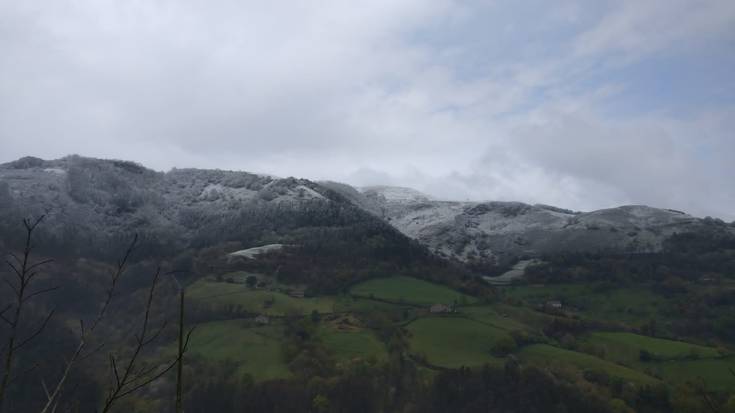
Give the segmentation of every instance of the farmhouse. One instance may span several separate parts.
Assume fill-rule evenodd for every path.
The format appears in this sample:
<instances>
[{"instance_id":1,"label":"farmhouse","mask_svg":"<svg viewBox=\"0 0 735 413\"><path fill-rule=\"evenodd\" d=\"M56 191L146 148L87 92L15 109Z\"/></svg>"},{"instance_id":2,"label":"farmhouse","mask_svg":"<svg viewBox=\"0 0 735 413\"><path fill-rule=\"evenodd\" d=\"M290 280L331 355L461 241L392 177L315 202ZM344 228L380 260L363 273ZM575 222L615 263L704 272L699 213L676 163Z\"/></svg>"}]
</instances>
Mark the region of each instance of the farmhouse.
<instances>
[{"instance_id":1,"label":"farmhouse","mask_svg":"<svg viewBox=\"0 0 735 413\"><path fill-rule=\"evenodd\" d=\"M265 315L258 315L255 319L256 324L265 325L269 324L269 317Z\"/></svg>"},{"instance_id":2,"label":"farmhouse","mask_svg":"<svg viewBox=\"0 0 735 413\"><path fill-rule=\"evenodd\" d=\"M447 305L443 304L433 304L429 309L430 313L450 313L453 311L451 307Z\"/></svg>"}]
</instances>

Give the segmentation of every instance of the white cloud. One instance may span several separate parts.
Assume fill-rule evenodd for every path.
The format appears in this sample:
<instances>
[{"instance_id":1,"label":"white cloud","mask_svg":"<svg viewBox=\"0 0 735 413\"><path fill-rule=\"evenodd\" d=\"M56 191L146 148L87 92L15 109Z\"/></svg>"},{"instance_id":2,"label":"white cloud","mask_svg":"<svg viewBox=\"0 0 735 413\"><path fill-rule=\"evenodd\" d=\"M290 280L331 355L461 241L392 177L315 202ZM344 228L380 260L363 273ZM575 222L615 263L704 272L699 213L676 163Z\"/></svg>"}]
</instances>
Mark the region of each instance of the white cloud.
<instances>
[{"instance_id":1,"label":"white cloud","mask_svg":"<svg viewBox=\"0 0 735 413\"><path fill-rule=\"evenodd\" d=\"M666 49L679 49L689 46L695 46L703 40L728 34L732 36L735 23L735 3L728 0L625 0L619 2L603 17L599 23L578 37L575 42L575 51L582 55L611 53L624 55L629 58Z\"/></svg>"},{"instance_id":2,"label":"white cloud","mask_svg":"<svg viewBox=\"0 0 735 413\"><path fill-rule=\"evenodd\" d=\"M357 4L352 2L156 1L42 1L0 2L0 40L4 53L0 65L0 162L29 154L52 158L70 153L132 159L158 169L187 166L228 168L367 184L381 183L414 186L445 198L514 199L588 209L623 203L648 203L734 218L732 211L735 189L727 185L727 165L733 161L732 112L728 102L693 108L689 117L672 115L664 106L658 112L622 116L606 112L607 102L626 105L627 78L606 79L609 62L625 66L658 53L715 45L718 38L731 39L735 6L729 1L657 1L610 3L608 9L573 0L553 4L531 1L513 6L502 2L386 0ZM732 89L732 79L723 79L724 87Z\"/></svg>"}]
</instances>

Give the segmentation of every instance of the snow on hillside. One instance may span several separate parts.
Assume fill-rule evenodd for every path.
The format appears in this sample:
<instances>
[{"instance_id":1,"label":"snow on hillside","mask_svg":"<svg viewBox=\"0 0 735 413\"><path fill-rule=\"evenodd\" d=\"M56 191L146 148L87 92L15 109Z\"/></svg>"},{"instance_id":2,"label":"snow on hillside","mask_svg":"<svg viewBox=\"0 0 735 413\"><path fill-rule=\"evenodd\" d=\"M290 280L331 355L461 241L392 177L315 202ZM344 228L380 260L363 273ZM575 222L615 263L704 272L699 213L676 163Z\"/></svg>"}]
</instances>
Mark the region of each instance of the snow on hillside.
<instances>
[{"instance_id":1,"label":"snow on hillside","mask_svg":"<svg viewBox=\"0 0 735 413\"><path fill-rule=\"evenodd\" d=\"M255 247L243 250L241 250L228 254L231 257L242 257L250 259L255 259L258 255L283 249L284 245L282 244L268 244L259 247Z\"/></svg>"},{"instance_id":2,"label":"snow on hillside","mask_svg":"<svg viewBox=\"0 0 735 413\"><path fill-rule=\"evenodd\" d=\"M416 239L437 253L464 261L485 260L492 262L512 263L525 256L534 256L565 251L588 251L653 252L663 248L665 240L677 233L692 232L701 229L704 221L679 211L636 205L623 206L584 213L543 205L530 205L518 202L458 202L436 201L413 189L388 187L362 188L363 195L382 202L380 206L384 219L407 236Z\"/></svg>"},{"instance_id":3,"label":"snow on hillside","mask_svg":"<svg viewBox=\"0 0 735 413\"><path fill-rule=\"evenodd\" d=\"M370 186L359 188L359 189L365 196L376 196L383 197L386 201L390 202L411 203L428 201L432 200L432 198L421 192L411 188L386 186Z\"/></svg>"}]
</instances>

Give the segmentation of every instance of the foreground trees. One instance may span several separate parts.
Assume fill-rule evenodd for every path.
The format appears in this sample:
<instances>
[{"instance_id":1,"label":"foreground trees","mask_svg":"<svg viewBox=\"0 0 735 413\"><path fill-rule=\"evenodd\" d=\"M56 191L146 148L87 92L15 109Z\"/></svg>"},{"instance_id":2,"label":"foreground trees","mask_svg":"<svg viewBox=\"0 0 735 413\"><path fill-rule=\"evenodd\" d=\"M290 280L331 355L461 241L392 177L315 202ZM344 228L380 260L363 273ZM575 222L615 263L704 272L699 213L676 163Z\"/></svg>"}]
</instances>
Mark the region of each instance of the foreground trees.
<instances>
[{"instance_id":1,"label":"foreground trees","mask_svg":"<svg viewBox=\"0 0 735 413\"><path fill-rule=\"evenodd\" d=\"M181 368L192 330L184 334L183 303L184 296L182 290L178 322L179 347L176 355L166 360L151 360L150 350L169 325L167 319L155 326L152 315L162 276L172 276L157 268L150 281L145 300L140 304L141 318L131 330L126 341L132 340L131 344L109 340L110 328L119 314L110 314L111 307L138 241L136 235L110 275L109 283L95 313L90 317L81 316L78 320L75 339L63 325L70 322L70 318L54 320L53 300L41 300L47 295L60 289L63 285L48 285L53 281L41 275L45 265L52 263L50 259L36 261L32 256L34 248L34 233L43 220L42 216L35 220L24 219L25 243L21 254L10 253L6 262L12 273L3 279L10 292L1 296L10 302L0 309L0 319L8 326L2 333L5 344L0 350L3 360L0 383L0 411L39 411L43 413L55 412L60 407L70 411L81 408L78 401L65 397L69 382L74 381L72 394L83 381L96 390L86 389L96 401L96 394L105 394L102 399L90 404L97 404L100 412L108 412L123 399L159 380L175 367L179 366L177 378L177 400L181 399ZM66 344L59 349L52 346L59 337L48 337L45 345L35 346L29 357L21 353L26 346L31 347L52 323L55 331L50 332L64 337ZM87 359L97 366L106 365L106 375L110 383L104 391L94 377L101 374L99 367L92 371L81 369L79 365ZM29 360L40 357L43 350L57 358L49 367ZM39 392L28 391L29 377L37 382L29 384L43 390L43 398L39 398ZM33 322L39 312L46 314L35 326ZM21 391L10 388L21 381ZM18 400L7 401L11 392ZM176 410L181 411L182 407L179 401Z\"/></svg>"}]
</instances>

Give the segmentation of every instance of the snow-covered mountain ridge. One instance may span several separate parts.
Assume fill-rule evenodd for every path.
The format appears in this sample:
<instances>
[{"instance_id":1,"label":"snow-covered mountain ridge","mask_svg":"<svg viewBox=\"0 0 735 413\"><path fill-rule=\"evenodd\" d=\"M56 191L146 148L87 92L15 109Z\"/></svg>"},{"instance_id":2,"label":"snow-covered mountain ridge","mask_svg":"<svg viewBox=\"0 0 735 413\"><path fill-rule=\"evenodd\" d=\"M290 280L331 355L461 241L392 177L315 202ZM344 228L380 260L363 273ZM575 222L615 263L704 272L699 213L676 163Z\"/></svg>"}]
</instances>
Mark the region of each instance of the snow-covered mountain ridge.
<instances>
[{"instance_id":1,"label":"snow-covered mountain ridge","mask_svg":"<svg viewBox=\"0 0 735 413\"><path fill-rule=\"evenodd\" d=\"M168 245L200 239L202 244L218 237L217 231L257 224L267 217L277 223L304 211L322 216L320 225L329 225L330 208L350 209L375 220L376 225L389 225L442 256L468 262L511 264L519 260L560 252L652 252L661 250L668 239L675 234L709 231L713 228L735 235L735 225L710 218L698 218L679 211L632 205L589 212L577 212L545 205L531 205L518 202L458 202L437 200L411 188L380 186L358 188L335 182L315 182L304 179L275 177L232 171L189 169L175 169L168 172L157 172L131 162L72 156L55 160L44 160L30 157L0 165L0 225L15 222L20 215L48 214L48 232L58 234L60 246L89 241L91 234L113 234L123 231L138 231Z\"/></svg>"},{"instance_id":2,"label":"snow-covered mountain ridge","mask_svg":"<svg viewBox=\"0 0 735 413\"><path fill-rule=\"evenodd\" d=\"M735 226L717 219L707 218L701 219L676 210L655 208L642 205L630 205L587 212L577 212L545 205L531 205L518 202L458 202L433 200L417 191L386 187L373 187L361 193L378 203L377 209L384 219L404 234L423 243L436 253L463 261L486 261L500 263L511 263L523 257L533 257L556 252L594 252L603 251L626 252L656 252L662 249L665 241L673 235L699 231L715 226L735 234Z\"/></svg>"}]
</instances>

